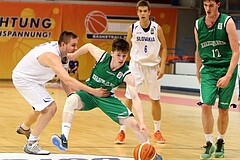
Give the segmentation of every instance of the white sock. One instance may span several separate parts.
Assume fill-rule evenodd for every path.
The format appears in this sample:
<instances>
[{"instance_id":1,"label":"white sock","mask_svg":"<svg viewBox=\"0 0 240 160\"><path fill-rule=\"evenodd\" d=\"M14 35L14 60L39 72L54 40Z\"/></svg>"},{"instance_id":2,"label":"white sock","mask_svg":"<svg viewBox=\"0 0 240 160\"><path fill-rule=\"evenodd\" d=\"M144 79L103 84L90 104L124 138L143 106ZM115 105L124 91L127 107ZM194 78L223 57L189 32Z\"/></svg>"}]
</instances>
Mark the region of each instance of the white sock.
<instances>
[{"instance_id":1,"label":"white sock","mask_svg":"<svg viewBox=\"0 0 240 160\"><path fill-rule=\"evenodd\" d=\"M38 139L39 141L38 136L33 136L31 133L30 136L28 140L29 141L38 141Z\"/></svg>"},{"instance_id":2,"label":"white sock","mask_svg":"<svg viewBox=\"0 0 240 160\"><path fill-rule=\"evenodd\" d=\"M69 123L63 122L62 125L62 135L63 133L66 138L68 141L68 138L71 126L71 123Z\"/></svg>"},{"instance_id":3,"label":"white sock","mask_svg":"<svg viewBox=\"0 0 240 160\"><path fill-rule=\"evenodd\" d=\"M126 131L126 126L124 125L120 125L120 132L122 129L125 133Z\"/></svg>"},{"instance_id":4,"label":"white sock","mask_svg":"<svg viewBox=\"0 0 240 160\"><path fill-rule=\"evenodd\" d=\"M224 134L222 134L218 133L217 140L220 139L224 139Z\"/></svg>"},{"instance_id":5,"label":"white sock","mask_svg":"<svg viewBox=\"0 0 240 160\"><path fill-rule=\"evenodd\" d=\"M209 141L213 144L213 138L212 134L205 134L205 138L206 142Z\"/></svg>"},{"instance_id":6,"label":"white sock","mask_svg":"<svg viewBox=\"0 0 240 160\"><path fill-rule=\"evenodd\" d=\"M159 130L160 132L160 119L159 121L155 121L154 119L153 123L154 121L154 133Z\"/></svg>"}]
</instances>

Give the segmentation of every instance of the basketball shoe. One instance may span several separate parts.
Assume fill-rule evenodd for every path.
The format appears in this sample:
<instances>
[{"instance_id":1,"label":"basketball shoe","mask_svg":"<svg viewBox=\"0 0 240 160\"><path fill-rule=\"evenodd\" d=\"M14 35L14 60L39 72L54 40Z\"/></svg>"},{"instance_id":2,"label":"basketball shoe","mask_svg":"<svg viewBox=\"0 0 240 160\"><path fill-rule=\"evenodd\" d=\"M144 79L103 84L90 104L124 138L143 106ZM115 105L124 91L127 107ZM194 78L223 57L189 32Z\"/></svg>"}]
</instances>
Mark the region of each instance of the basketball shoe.
<instances>
[{"instance_id":1,"label":"basketball shoe","mask_svg":"<svg viewBox=\"0 0 240 160\"><path fill-rule=\"evenodd\" d=\"M118 134L118 135L115 139L114 143L119 144L123 144L125 139L125 133L122 129Z\"/></svg>"},{"instance_id":2,"label":"basketball shoe","mask_svg":"<svg viewBox=\"0 0 240 160\"><path fill-rule=\"evenodd\" d=\"M216 149L214 155L215 158L223 158L224 156L224 140L222 139L218 139L217 143L216 144Z\"/></svg>"},{"instance_id":3,"label":"basketball shoe","mask_svg":"<svg viewBox=\"0 0 240 160\"><path fill-rule=\"evenodd\" d=\"M154 138L157 142L157 143L164 144L165 142L165 140L162 135L160 131L159 130L155 132L153 136Z\"/></svg>"},{"instance_id":4,"label":"basketball shoe","mask_svg":"<svg viewBox=\"0 0 240 160\"><path fill-rule=\"evenodd\" d=\"M215 149L215 148L210 141L207 141L206 144L206 146L202 146L206 149L204 153L200 155L200 159L203 160L207 160L211 159L211 157Z\"/></svg>"},{"instance_id":5,"label":"basketball shoe","mask_svg":"<svg viewBox=\"0 0 240 160\"><path fill-rule=\"evenodd\" d=\"M19 125L16 129L16 131L18 134L22 134L26 136L28 140L29 138L31 133L31 129L25 130L20 126Z\"/></svg>"},{"instance_id":6,"label":"basketball shoe","mask_svg":"<svg viewBox=\"0 0 240 160\"><path fill-rule=\"evenodd\" d=\"M39 155L49 155L50 153L49 151L45 150L44 150L38 145L38 141L28 141L24 146L23 150L24 150L25 153Z\"/></svg>"},{"instance_id":7,"label":"basketball shoe","mask_svg":"<svg viewBox=\"0 0 240 160\"><path fill-rule=\"evenodd\" d=\"M64 133L63 135L62 133L60 138L58 135L53 135L51 139L53 145L55 145L58 149L62 151L66 151L68 148L68 142L65 136L64 137Z\"/></svg>"}]
</instances>

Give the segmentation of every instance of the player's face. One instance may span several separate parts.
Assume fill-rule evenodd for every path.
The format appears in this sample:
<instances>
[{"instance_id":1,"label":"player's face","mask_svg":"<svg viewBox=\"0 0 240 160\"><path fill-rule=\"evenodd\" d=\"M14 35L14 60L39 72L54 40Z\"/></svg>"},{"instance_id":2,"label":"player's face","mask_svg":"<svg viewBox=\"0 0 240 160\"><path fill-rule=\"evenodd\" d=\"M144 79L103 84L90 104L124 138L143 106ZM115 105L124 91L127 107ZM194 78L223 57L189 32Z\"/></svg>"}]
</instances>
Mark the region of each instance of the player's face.
<instances>
[{"instance_id":1,"label":"player's face","mask_svg":"<svg viewBox=\"0 0 240 160\"><path fill-rule=\"evenodd\" d=\"M113 52L112 53L112 60L114 67L119 68L124 65L125 61L126 61L127 57L128 54L121 51L115 51Z\"/></svg>"},{"instance_id":2,"label":"player's face","mask_svg":"<svg viewBox=\"0 0 240 160\"><path fill-rule=\"evenodd\" d=\"M66 48L68 52L68 53L72 53L77 49L78 39L71 39L69 43L65 46L68 46Z\"/></svg>"},{"instance_id":3,"label":"player's face","mask_svg":"<svg viewBox=\"0 0 240 160\"><path fill-rule=\"evenodd\" d=\"M77 50L78 39L75 39L71 38L69 42L70 43L64 44L66 43L62 42L62 46L63 50L62 48L62 53L65 57L67 53L71 53L75 52L76 48Z\"/></svg>"},{"instance_id":4,"label":"player's face","mask_svg":"<svg viewBox=\"0 0 240 160\"><path fill-rule=\"evenodd\" d=\"M137 14L139 18L140 21L145 21L149 20L149 17L151 12L148 8L147 6L139 6L137 10Z\"/></svg>"},{"instance_id":5,"label":"player's face","mask_svg":"<svg viewBox=\"0 0 240 160\"><path fill-rule=\"evenodd\" d=\"M206 1L203 3L206 15L210 18L211 18L215 17L218 13L218 8L220 7L220 3L221 2L217 3L214 1L209 0L211 1Z\"/></svg>"}]
</instances>

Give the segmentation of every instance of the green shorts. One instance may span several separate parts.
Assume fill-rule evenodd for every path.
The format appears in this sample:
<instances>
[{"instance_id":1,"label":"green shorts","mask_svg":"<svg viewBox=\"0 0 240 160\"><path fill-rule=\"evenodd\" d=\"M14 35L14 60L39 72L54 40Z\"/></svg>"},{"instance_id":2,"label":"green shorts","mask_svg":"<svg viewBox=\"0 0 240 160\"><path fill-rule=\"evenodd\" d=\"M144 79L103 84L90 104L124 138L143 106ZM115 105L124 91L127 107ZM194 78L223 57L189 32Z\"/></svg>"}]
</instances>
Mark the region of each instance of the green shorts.
<instances>
[{"instance_id":1,"label":"green shorts","mask_svg":"<svg viewBox=\"0 0 240 160\"><path fill-rule=\"evenodd\" d=\"M119 118L126 118L134 115L132 113L117 97L116 97L113 95L109 97L104 98L100 97L96 97L84 91L77 91L76 94L80 96L81 100L83 103L83 108L79 111L86 111L91 110L97 107L98 107L109 117L114 121L117 123L119 123L118 117Z\"/></svg>"},{"instance_id":2,"label":"green shorts","mask_svg":"<svg viewBox=\"0 0 240 160\"><path fill-rule=\"evenodd\" d=\"M236 67L234 71L227 87L223 88L218 88L216 85L218 80L222 77L227 73L228 67L227 68L223 67L216 67L218 68L208 66L204 66L201 70L200 72L201 82L200 92L201 94L201 99L202 103L209 105L214 105L216 100L217 96L219 97L218 108L227 109L231 106L230 105L234 90L238 71L238 67Z\"/></svg>"}]
</instances>

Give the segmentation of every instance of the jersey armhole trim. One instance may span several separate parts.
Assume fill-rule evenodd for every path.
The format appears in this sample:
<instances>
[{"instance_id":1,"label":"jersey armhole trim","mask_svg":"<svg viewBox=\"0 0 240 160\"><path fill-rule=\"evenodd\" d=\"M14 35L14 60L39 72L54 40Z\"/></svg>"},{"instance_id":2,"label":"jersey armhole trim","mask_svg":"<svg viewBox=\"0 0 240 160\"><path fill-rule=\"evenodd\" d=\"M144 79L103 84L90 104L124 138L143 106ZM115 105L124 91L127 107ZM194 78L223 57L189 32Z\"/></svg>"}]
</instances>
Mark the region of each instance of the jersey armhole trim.
<instances>
[{"instance_id":1,"label":"jersey armhole trim","mask_svg":"<svg viewBox=\"0 0 240 160\"><path fill-rule=\"evenodd\" d=\"M96 64L98 64L98 63L103 61L108 53L105 51L97 62Z\"/></svg>"}]
</instances>

